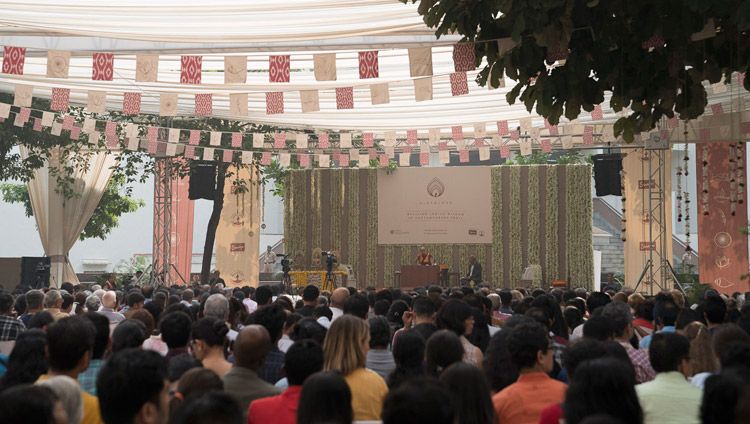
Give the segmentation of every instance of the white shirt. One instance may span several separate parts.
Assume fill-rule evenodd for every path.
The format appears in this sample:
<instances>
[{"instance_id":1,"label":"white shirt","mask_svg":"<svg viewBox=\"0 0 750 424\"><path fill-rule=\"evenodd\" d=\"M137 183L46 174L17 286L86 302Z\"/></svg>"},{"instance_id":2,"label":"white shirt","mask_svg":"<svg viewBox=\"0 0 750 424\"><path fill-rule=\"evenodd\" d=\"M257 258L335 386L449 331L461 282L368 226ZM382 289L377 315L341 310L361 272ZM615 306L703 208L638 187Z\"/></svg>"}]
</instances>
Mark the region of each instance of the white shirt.
<instances>
[{"instance_id":1,"label":"white shirt","mask_svg":"<svg viewBox=\"0 0 750 424\"><path fill-rule=\"evenodd\" d=\"M324 316L317 319L317 322L327 329L329 329L331 325L331 321L329 321L327 317Z\"/></svg>"},{"instance_id":2,"label":"white shirt","mask_svg":"<svg viewBox=\"0 0 750 424\"><path fill-rule=\"evenodd\" d=\"M291 345L295 342L291 340L287 334L283 334L281 338L279 340L277 344L278 349L283 352L286 353Z\"/></svg>"},{"instance_id":3,"label":"white shirt","mask_svg":"<svg viewBox=\"0 0 750 424\"><path fill-rule=\"evenodd\" d=\"M335 321L337 318L342 316L343 314L343 310L339 308L335 307L330 307L330 309L332 312L332 317L331 322Z\"/></svg>"},{"instance_id":4,"label":"white shirt","mask_svg":"<svg viewBox=\"0 0 750 424\"><path fill-rule=\"evenodd\" d=\"M256 310L257 310L258 303L249 298L245 298L242 302L246 307L247 308L249 313L251 314Z\"/></svg>"}]
</instances>

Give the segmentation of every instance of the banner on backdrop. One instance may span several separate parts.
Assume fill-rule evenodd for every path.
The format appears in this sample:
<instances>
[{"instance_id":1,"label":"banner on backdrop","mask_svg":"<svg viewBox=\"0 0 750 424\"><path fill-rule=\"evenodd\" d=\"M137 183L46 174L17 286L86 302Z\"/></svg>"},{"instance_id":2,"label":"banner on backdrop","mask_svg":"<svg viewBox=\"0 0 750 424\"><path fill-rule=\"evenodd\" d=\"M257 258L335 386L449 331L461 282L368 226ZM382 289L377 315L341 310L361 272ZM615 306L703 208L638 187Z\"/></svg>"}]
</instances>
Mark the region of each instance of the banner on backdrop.
<instances>
[{"instance_id":1,"label":"banner on backdrop","mask_svg":"<svg viewBox=\"0 0 750 424\"><path fill-rule=\"evenodd\" d=\"M173 185L172 192L172 215L171 252L170 263L174 265L179 273L179 276L174 275L173 280L179 284L183 284L183 280L188 284L191 279L191 270L193 235L194 213L194 201L188 198L189 177L184 177L176 180Z\"/></svg>"},{"instance_id":2,"label":"banner on backdrop","mask_svg":"<svg viewBox=\"0 0 750 424\"><path fill-rule=\"evenodd\" d=\"M491 171L489 167L443 167L439 168L401 168L396 172L389 174L385 171L378 171L377 185L378 201L378 244L483 243L492 243Z\"/></svg>"},{"instance_id":3,"label":"banner on backdrop","mask_svg":"<svg viewBox=\"0 0 750 424\"><path fill-rule=\"evenodd\" d=\"M748 291L748 280L741 280L740 276L748 273L748 237L738 229L746 227L748 220L747 205L737 203L734 217L731 212L733 167L730 162L730 143L709 143L706 169L708 188L708 215L703 214L702 204L703 200L699 192L693 197L693 201L698 202L698 232L699 274L701 283L710 283L720 293L728 294ZM703 189L704 170L701 165L702 157L702 145L698 145L698 164L696 171L697 186L699 191ZM746 171L743 165L741 170L736 170L736 181L746 181ZM744 184L741 198L746 199ZM742 156L744 162L744 148Z\"/></svg>"},{"instance_id":4,"label":"banner on backdrop","mask_svg":"<svg viewBox=\"0 0 750 424\"><path fill-rule=\"evenodd\" d=\"M224 205L216 233L216 268L221 272L221 276L229 287L257 286L259 278L259 250L260 214L259 184L256 174L246 169L240 169L237 178L247 181L246 190L237 190L231 179L227 179L224 190Z\"/></svg>"},{"instance_id":5,"label":"banner on backdrop","mask_svg":"<svg viewBox=\"0 0 750 424\"><path fill-rule=\"evenodd\" d=\"M648 203L650 187L658 187L659 182L649 177L649 162L658 160L650 151L642 149L628 150L627 155L623 160L623 169L625 173L625 214L626 226L625 239L625 285L634 288L650 256L650 249L661 249L661 244L656 240L650 240L651 234L659 235L658 223L652 222ZM672 240L672 203L671 196L666 196L663 206L666 212L665 228L666 251L660 253L672 262L673 255ZM664 161L667 170L665 180L665 189L668 193L671 186L671 178L669 168L671 161L671 152L666 150ZM650 292L653 283L646 274L638 290ZM653 287L654 292L660 291L660 287L667 289L673 288L660 281L656 281L657 285ZM658 207L653 211L653 215L659 216L661 212ZM655 269L661 264L654 263ZM654 162L653 167L659 166Z\"/></svg>"}]
</instances>

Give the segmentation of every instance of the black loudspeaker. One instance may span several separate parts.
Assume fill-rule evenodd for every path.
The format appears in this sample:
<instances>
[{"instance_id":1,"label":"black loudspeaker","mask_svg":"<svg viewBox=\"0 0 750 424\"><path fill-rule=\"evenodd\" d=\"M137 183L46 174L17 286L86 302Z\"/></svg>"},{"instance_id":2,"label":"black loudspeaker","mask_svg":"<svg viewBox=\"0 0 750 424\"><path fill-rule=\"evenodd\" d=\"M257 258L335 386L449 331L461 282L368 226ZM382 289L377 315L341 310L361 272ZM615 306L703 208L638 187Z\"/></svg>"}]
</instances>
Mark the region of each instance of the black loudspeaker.
<instances>
[{"instance_id":1,"label":"black loudspeaker","mask_svg":"<svg viewBox=\"0 0 750 424\"><path fill-rule=\"evenodd\" d=\"M622 196L620 173L622 169L622 156L619 154L599 154L592 157L593 161L594 177L596 196L614 195L618 196Z\"/></svg>"},{"instance_id":2,"label":"black loudspeaker","mask_svg":"<svg viewBox=\"0 0 750 424\"><path fill-rule=\"evenodd\" d=\"M193 200L200 199L214 200L216 188L216 165L211 162L195 162L195 166L191 172L189 184L189 199Z\"/></svg>"},{"instance_id":3,"label":"black loudspeaker","mask_svg":"<svg viewBox=\"0 0 750 424\"><path fill-rule=\"evenodd\" d=\"M36 289L47 287L49 287L50 273L50 257L22 257L21 266L21 281L22 285Z\"/></svg>"}]
</instances>

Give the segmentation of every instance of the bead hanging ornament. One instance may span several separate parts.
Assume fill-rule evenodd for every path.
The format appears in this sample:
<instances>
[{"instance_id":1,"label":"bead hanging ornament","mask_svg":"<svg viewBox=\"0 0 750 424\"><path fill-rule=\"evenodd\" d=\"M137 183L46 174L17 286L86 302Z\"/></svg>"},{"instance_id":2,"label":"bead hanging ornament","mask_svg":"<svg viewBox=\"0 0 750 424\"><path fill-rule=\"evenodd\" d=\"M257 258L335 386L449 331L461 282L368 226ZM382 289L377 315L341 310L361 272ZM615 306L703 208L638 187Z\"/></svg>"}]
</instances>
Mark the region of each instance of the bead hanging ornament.
<instances>
[{"instance_id":1,"label":"bead hanging ornament","mask_svg":"<svg viewBox=\"0 0 750 424\"><path fill-rule=\"evenodd\" d=\"M261 221L263 224L264 229L265 227L265 192L266 194L265 187L265 181L262 185L261 192L262 196L261 205Z\"/></svg>"},{"instance_id":2,"label":"bead hanging ornament","mask_svg":"<svg viewBox=\"0 0 750 424\"><path fill-rule=\"evenodd\" d=\"M730 203L730 212L732 216L736 216L736 180L737 170L735 158L735 144L731 143L729 147L730 189L729 201Z\"/></svg>"},{"instance_id":3,"label":"bead hanging ornament","mask_svg":"<svg viewBox=\"0 0 750 424\"><path fill-rule=\"evenodd\" d=\"M737 177L737 202L740 206L744 204L745 183L744 174L744 154L745 142L741 142L737 144L736 154L737 153L736 159Z\"/></svg>"},{"instance_id":4,"label":"bead hanging ornament","mask_svg":"<svg viewBox=\"0 0 750 424\"><path fill-rule=\"evenodd\" d=\"M625 176L626 174L624 170L620 170L621 197L621 202L622 206L621 209L622 213L621 226L621 239L624 243L626 240L626 207L625 184Z\"/></svg>"},{"instance_id":5,"label":"bead hanging ornament","mask_svg":"<svg viewBox=\"0 0 750 424\"><path fill-rule=\"evenodd\" d=\"M692 251L690 244L690 226L689 205L690 201L689 198L689 194L686 190L684 193L683 191L684 203L685 215L684 219L685 231L685 252L689 252Z\"/></svg>"},{"instance_id":6,"label":"bead hanging ornament","mask_svg":"<svg viewBox=\"0 0 750 424\"><path fill-rule=\"evenodd\" d=\"M701 202L702 206L702 212L704 216L709 216L708 201L709 201L708 186L709 179L708 178L708 146L705 145L701 147L701 155L702 177L702 198Z\"/></svg>"},{"instance_id":7,"label":"bead hanging ornament","mask_svg":"<svg viewBox=\"0 0 750 424\"><path fill-rule=\"evenodd\" d=\"M682 181L683 169L681 166L677 166L676 174L677 196L676 194L677 206L676 204L677 212L677 222L681 222L683 217L682 210Z\"/></svg>"}]
</instances>

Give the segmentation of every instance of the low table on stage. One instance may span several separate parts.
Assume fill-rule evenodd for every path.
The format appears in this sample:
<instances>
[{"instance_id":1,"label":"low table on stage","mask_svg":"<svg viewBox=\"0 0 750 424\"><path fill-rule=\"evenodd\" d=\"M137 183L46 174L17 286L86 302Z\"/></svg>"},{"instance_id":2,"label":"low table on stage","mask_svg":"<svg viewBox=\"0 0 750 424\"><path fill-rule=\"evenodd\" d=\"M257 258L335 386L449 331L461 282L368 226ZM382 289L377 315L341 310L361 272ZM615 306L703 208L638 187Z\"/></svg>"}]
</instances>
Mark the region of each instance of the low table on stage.
<instances>
[{"instance_id":1,"label":"low table on stage","mask_svg":"<svg viewBox=\"0 0 750 424\"><path fill-rule=\"evenodd\" d=\"M321 283L324 279L326 274L326 270L317 270L315 271L290 271L289 273L293 284L296 284L298 288L302 288L309 284L311 284L319 288L321 287ZM342 287L346 287L346 283L348 274L344 271L336 270L338 271L333 271L335 284L335 288Z\"/></svg>"},{"instance_id":2,"label":"low table on stage","mask_svg":"<svg viewBox=\"0 0 750 424\"><path fill-rule=\"evenodd\" d=\"M408 289L423 286L440 284L441 279L441 271L442 267L438 265L429 266L417 265L404 265L401 267L400 280L400 287Z\"/></svg>"}]
</instances>

